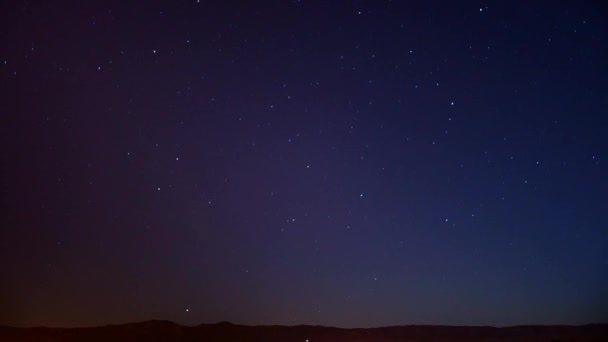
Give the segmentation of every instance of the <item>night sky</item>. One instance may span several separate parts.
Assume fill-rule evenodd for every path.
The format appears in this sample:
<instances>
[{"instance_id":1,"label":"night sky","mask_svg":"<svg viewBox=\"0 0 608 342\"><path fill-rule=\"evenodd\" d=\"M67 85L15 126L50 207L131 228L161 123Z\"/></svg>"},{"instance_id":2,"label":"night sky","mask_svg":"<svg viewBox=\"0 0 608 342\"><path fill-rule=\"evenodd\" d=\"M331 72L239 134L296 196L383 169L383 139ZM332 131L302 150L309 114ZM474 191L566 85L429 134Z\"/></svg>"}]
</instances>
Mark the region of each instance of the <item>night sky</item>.
<instances>
[{"instance_id":1,"label":"night sky","mask_svg":"<svg viewBox=\"0 0 608 342\"><path fill-rule=\"evenodd\" d=\"M321 324L348 328L410 324L488 325L543 324L577 324L608 321L608 12L601 2L517 1L184 1L3 1L0 10L1 215L0 238L0 325L87 326L162 318L189 325L227 321L244 324Z\"/></svg>"}]
</instances>

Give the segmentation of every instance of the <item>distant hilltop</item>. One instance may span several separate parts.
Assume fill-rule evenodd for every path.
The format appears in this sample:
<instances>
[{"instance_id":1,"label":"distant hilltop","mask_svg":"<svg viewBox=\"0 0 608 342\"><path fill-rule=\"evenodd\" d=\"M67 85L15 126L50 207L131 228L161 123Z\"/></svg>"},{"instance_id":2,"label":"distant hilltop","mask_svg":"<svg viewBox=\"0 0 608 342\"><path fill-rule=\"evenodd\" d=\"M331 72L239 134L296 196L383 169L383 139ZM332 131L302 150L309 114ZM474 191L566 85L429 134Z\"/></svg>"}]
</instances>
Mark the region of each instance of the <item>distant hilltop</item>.
<instances>
[{"instance_id":1,"label":"distant hilltop","mask_svg":"<svg viewBox=\"0 0 608 342\"><path fill-rule=\"evenodd\" d=\"M346 329L330 327L302 325L296 326L255 326L237 325L227 322L194 326L182 326L169 321L156 320L134 323L85 328L52 328L40 327L30 328L0 327L0 341L12 342L29 341L45 342L80 341L94 342L119 341L167 341L256 342L402 342L446 342L450 341L467 342L483 341L488 342L496 341L505 342L513 341L522 342L608 342L608 324L593 324L577 326L517 326L500 328L483 326L442 326L418 325Z\"/></svg>"}]
</instances>

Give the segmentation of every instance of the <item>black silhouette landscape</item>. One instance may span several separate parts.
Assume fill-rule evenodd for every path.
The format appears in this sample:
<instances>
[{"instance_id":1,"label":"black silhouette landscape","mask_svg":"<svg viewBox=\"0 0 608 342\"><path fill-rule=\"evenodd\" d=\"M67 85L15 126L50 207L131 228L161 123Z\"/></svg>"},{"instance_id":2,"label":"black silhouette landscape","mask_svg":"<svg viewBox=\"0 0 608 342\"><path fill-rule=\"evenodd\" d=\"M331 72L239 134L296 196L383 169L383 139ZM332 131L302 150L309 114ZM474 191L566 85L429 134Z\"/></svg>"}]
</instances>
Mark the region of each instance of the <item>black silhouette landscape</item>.
<instances>
[{"instance_id":1,"label":"black silhouette landscape","mask_svg":"<svg viewBox=\"0 0 608 342\"><path fill-rule=\"evenodd\" d=\"M214 341L289 342L386 342L409 341L413 342L440 341L444 342L453 341L471 342L480 341L513 341L582 342L591 341L595 342L608 341L608 324L593 324L577 326L536 326L532 325L497 328L493 327L412 325L362 329L346 329L329 327L301 325L297 326L253 326L237 325L225 322L214 324L202 324L198 326L183 326L167 321L148 321L136 323L86 328L47 328L43 327L29 328L0 327L0 341L20 342L25 341L55 342L64 341L177 341Z\"/></svg>"}]
</instances>

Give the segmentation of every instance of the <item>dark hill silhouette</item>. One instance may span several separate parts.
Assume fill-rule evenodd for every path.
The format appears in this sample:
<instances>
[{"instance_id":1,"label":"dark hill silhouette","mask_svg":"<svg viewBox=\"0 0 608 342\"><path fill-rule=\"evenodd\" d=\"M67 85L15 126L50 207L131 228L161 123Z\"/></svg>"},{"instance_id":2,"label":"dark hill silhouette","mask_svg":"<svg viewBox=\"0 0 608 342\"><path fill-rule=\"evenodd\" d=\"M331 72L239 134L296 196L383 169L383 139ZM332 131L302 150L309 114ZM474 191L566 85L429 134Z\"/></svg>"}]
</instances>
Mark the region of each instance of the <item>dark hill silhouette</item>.
<instances>
[{"instance_id":1,"label":"dark hill silhouette","mask_svg":"<svg viewBox=\"0 0 608 342\"><path fill-rule=\"evenodd\" d=\"M147 321L143 322L87 328L47 328L43 327L29 328L0 327L0 341L5 342L38 341L42 342L79 341L101 342L112 341L163 341L258 342L346 342L446 341L472 342L479 341L498 341L502 342L513 341L521 342L528 341L564 342L568 341L585 342L608 342L608 324L593 324L578 326L519 326L499 328L491 327L449 326L433 326L417 325L362 329L346 329L318 326L253 326L237 325L227 322L212 324L203 324L193 327L183 326L167 321Z\"/></svg>"}]
</instances>

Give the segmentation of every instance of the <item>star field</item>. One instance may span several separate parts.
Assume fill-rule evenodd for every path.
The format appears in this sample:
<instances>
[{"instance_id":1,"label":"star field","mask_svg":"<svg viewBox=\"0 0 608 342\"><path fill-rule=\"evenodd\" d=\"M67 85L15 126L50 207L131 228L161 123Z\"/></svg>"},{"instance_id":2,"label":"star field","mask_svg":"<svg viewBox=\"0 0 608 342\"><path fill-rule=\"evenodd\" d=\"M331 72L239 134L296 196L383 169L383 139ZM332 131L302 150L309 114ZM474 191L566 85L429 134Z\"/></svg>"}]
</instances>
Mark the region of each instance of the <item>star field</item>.
<instances>
[{"instance_id":1,"label":"star field","mask_svg":"<svg viewBox=\"0 0 608 342\"><path fill-rule=\"evenodd\" d=\"M362 327L410 324L490 325L541 324L583 324L608 320L608 242L607 120L608 33L606 8L595 2L495 2L305 1L221 2L181 1L51 3L12 1L0 5L3 43L0 49L0 111L2 115L2 223L0 227L0 325L87 326L162 318L184 324L225 321L246 324L315 324L346 327Z\"/></svg>"}]
</instances>

